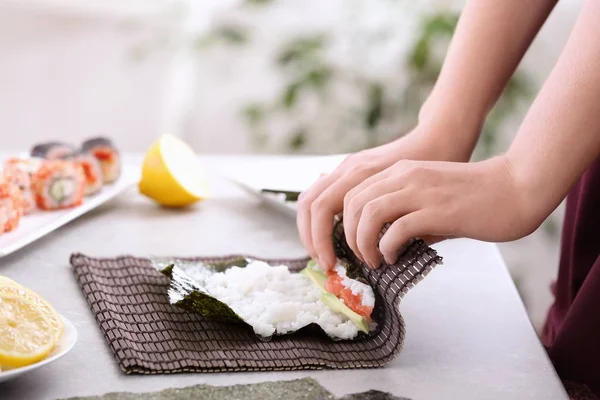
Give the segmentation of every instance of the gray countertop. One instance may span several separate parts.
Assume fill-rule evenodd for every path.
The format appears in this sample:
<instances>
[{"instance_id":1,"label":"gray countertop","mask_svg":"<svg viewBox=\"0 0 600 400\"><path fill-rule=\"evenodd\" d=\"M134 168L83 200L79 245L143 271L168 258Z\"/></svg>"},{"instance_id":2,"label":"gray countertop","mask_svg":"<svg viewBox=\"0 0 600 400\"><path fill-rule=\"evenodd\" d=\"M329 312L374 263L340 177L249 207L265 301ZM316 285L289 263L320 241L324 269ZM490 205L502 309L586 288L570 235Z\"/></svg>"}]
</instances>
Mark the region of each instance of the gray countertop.
<instances>
[{"instance_id":1,"label":"gray countertop","mask_svg":"<svg viewBox=\"0 0 600 400\"><path fill-rule=\"evenodd\" d=\"M74 252L105 257L126 254L141 256L158 255L214 255L241 253L272 257L304 256L293 219L263 206L232 185L213 176L212 197L186 210L166 210L158 207L132 190L16 253L0 259L0 275L5 275L39 292L78 328L79 340L74 349L62 359L0 386L0 399L5 400L36 400L100 394L116 391L149 391L200 384L227 385L312 377L337 396L374 389L416 399L567 399L566 394L536 335L496 246L492 244L460 239L435 245L445 262L405 297L400 306L408 327L404 350L392 364L383 369L334 371L163 375L159 376L126 376L118 368L77 285L69 263L69 255ZM213 157L205 160L210 167L234 159Z\"/></svg>"}]
</instances>

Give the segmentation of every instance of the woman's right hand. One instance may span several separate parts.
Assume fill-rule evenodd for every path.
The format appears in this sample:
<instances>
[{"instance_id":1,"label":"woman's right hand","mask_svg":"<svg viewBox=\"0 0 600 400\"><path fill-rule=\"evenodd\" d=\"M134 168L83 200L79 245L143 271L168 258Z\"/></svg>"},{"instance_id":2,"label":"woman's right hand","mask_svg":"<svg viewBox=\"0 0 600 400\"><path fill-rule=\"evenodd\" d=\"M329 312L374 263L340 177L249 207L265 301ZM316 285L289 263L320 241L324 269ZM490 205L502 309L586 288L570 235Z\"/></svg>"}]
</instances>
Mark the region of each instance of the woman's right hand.
<instances>
[{"instance_id":1,"label":"woman's right hand","mask_svg":"<svg viewBox=\"0 0 600 400\"><path fill-rule=\"evenodd\" d=\"M447 124L436 128L422 124L411 132L394 142L350 155L330 174L322 177L300 196L298 205L297 224L301 240L309 255L325 268L330 268L335 265L336 259L332 243L333 223L334 216L343 211L344 198L349 191L370 177L386 169L400 160L459 161L468 161L472 151L472 144L458 145L464 142L457 138L467 136L455 131Z\"/></svg>"}]
</instances>

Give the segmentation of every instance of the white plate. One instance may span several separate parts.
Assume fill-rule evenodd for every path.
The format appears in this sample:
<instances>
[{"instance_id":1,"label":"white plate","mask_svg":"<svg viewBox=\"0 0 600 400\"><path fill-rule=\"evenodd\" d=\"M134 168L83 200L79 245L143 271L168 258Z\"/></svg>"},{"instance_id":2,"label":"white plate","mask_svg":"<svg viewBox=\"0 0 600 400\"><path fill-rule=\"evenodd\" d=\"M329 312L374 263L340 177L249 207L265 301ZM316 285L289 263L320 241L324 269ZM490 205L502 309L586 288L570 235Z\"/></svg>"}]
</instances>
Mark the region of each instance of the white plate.
<instances>
[{"instance_id":1,"label":"white plate","mask_svg":"<svg viewBox=\"0 0 600 400\"><path fill-rule=\"evenodd\" d=\"M72 209L53 211L41 211L37 210L33 213L22 218L19 227L13 231L0 235L0 258L12 253L48 234L95 208L110 200L127 189L133 186L139 179L139 167L131 164L124 164L121 176L115 183L104 186L100 192L96 194L85 198L82 205Z\"/></svg>"},{"instance_id":2,"label":"white plate","mask_svg":"<svg viewBox=\"0 0 600 400\"><path fill-rule=\"evenodd\" d=\"M48 358L37 363L24 367L0 372L0 383L16 378L26 373L50 363L62 357L72 349L77 341L78 335L76 328L72 323L63 316L62 317L64 324L64 332L58 345Z\"/></svg>"},{"instance_id":3,"label":"white plate","mask_svg":"<svg viewBox=\"0 0 600 400\"><path fill-rule=\"evenodd\" d=\"M266 159L251 160L245 160L238 163L230 162L217 168L223 176L253 196L257 196L270 206L292 216L296 214L296 202L285 202L284 197L274 194L261 192L262 189L293 191L301 192L307 189L319 178L322 173L330 173L340 164L347 155L322 156L271 157Z\"/></svg>"}]
</instances>

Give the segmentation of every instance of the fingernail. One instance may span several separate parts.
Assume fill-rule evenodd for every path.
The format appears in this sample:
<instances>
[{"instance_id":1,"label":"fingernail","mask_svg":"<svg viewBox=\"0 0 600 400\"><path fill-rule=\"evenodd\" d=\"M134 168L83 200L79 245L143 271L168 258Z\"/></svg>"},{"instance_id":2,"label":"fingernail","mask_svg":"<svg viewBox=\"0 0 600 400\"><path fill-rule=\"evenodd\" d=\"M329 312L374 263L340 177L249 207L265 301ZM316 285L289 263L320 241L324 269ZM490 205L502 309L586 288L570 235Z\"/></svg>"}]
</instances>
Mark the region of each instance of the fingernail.
<instances>
[{"instance_id":1,"label":"fingernail","mask_svg":"<svg viewBox=\"0 0 600 400\"><path fill-rule=\"evenodd\" d=\"M382 256L379 256L374 264L375 264L375 269L377 269L381 267L382 260Z\"/></svg>"},{"instance_id":2,"label":"fingernail","mask_svg":"<svg viewBox=\"0 0 600 400\"><path fill-rule=\"evenodd\" d=\"M332 269L330 263L326 260L328 259L323 258L319 258L318 260L318 264L323 268L326 270Z\"/></svg>"},{"instance_id":3,"label":"fingernail","mask_svg":"<svg viewBox=\"0 0 600 400\"><path fill-rule=\"evenodd\" d=\"M327 265L327 269L329 269L333 268L335 264L335 260L329 259L325 260L325 261Z\"/></svg>"},{"instance_id":4,"label":"fingernail","mask_svg":"<svg viewBox=\"0 0 600 400\"><path fill-rule=\"evenodd\" d=\"M391 265L395 263L397 260L397 255L395 255L391 256L385 257L386 262Z\"/></svg>"},{"instance_id":5,"label":"fingernail","mask_svg":"<svg viewBox=\"0 0 600 400\"><path fill-rule=\"evenodd\" d=\"M318 265L323 268L325 268L325 265L321 262L320 258L316 257L314 258L316 261L317 265Z\"/></svg>"}]
</instances>

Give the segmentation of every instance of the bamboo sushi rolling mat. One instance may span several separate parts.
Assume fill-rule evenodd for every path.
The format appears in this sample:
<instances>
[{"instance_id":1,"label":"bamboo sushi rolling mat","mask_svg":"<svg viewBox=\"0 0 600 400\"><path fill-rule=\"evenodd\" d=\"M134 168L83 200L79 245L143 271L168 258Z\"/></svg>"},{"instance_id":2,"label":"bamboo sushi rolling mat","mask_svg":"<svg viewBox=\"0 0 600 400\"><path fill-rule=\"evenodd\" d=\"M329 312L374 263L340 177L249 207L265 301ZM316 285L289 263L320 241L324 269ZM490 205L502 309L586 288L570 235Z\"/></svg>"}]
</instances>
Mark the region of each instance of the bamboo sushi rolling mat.
<instances>
[{"instance_id":1,"label":"bamboo sushi rolling mat","mask_svg":"<svg viewBox=\"0 0 600 400\"><path fill-rule=\"evenodd\" d=\"M100 328L121 369L127 374L153 374L191 372L265 371L333 368L337 369L381 367L393 361L402 350L405 334L405 324L398 307L400 299L441 261L436 252L419 240L415 240L407 247L394 265L385 265L374 271L361 264L363 272L376 294L376 304L372 318L379 323L377 329L364 338L351 341L334 341L325 336L302 332L291 335L273 337L270 341L261 341L247 325L210 321L169 304L168 295L169 280L153 267L151 259L128 256L100 259L78 254L70 256L76 277ZM350 262L358 262L348 251L342 229L337 226L334 238L337 253ZM274 265L286 264L294 272L306 267L306 259L263 260ZM194 259L206 262L222 261L240 256L203 258Z\"/></svg>"}]
</instances>

